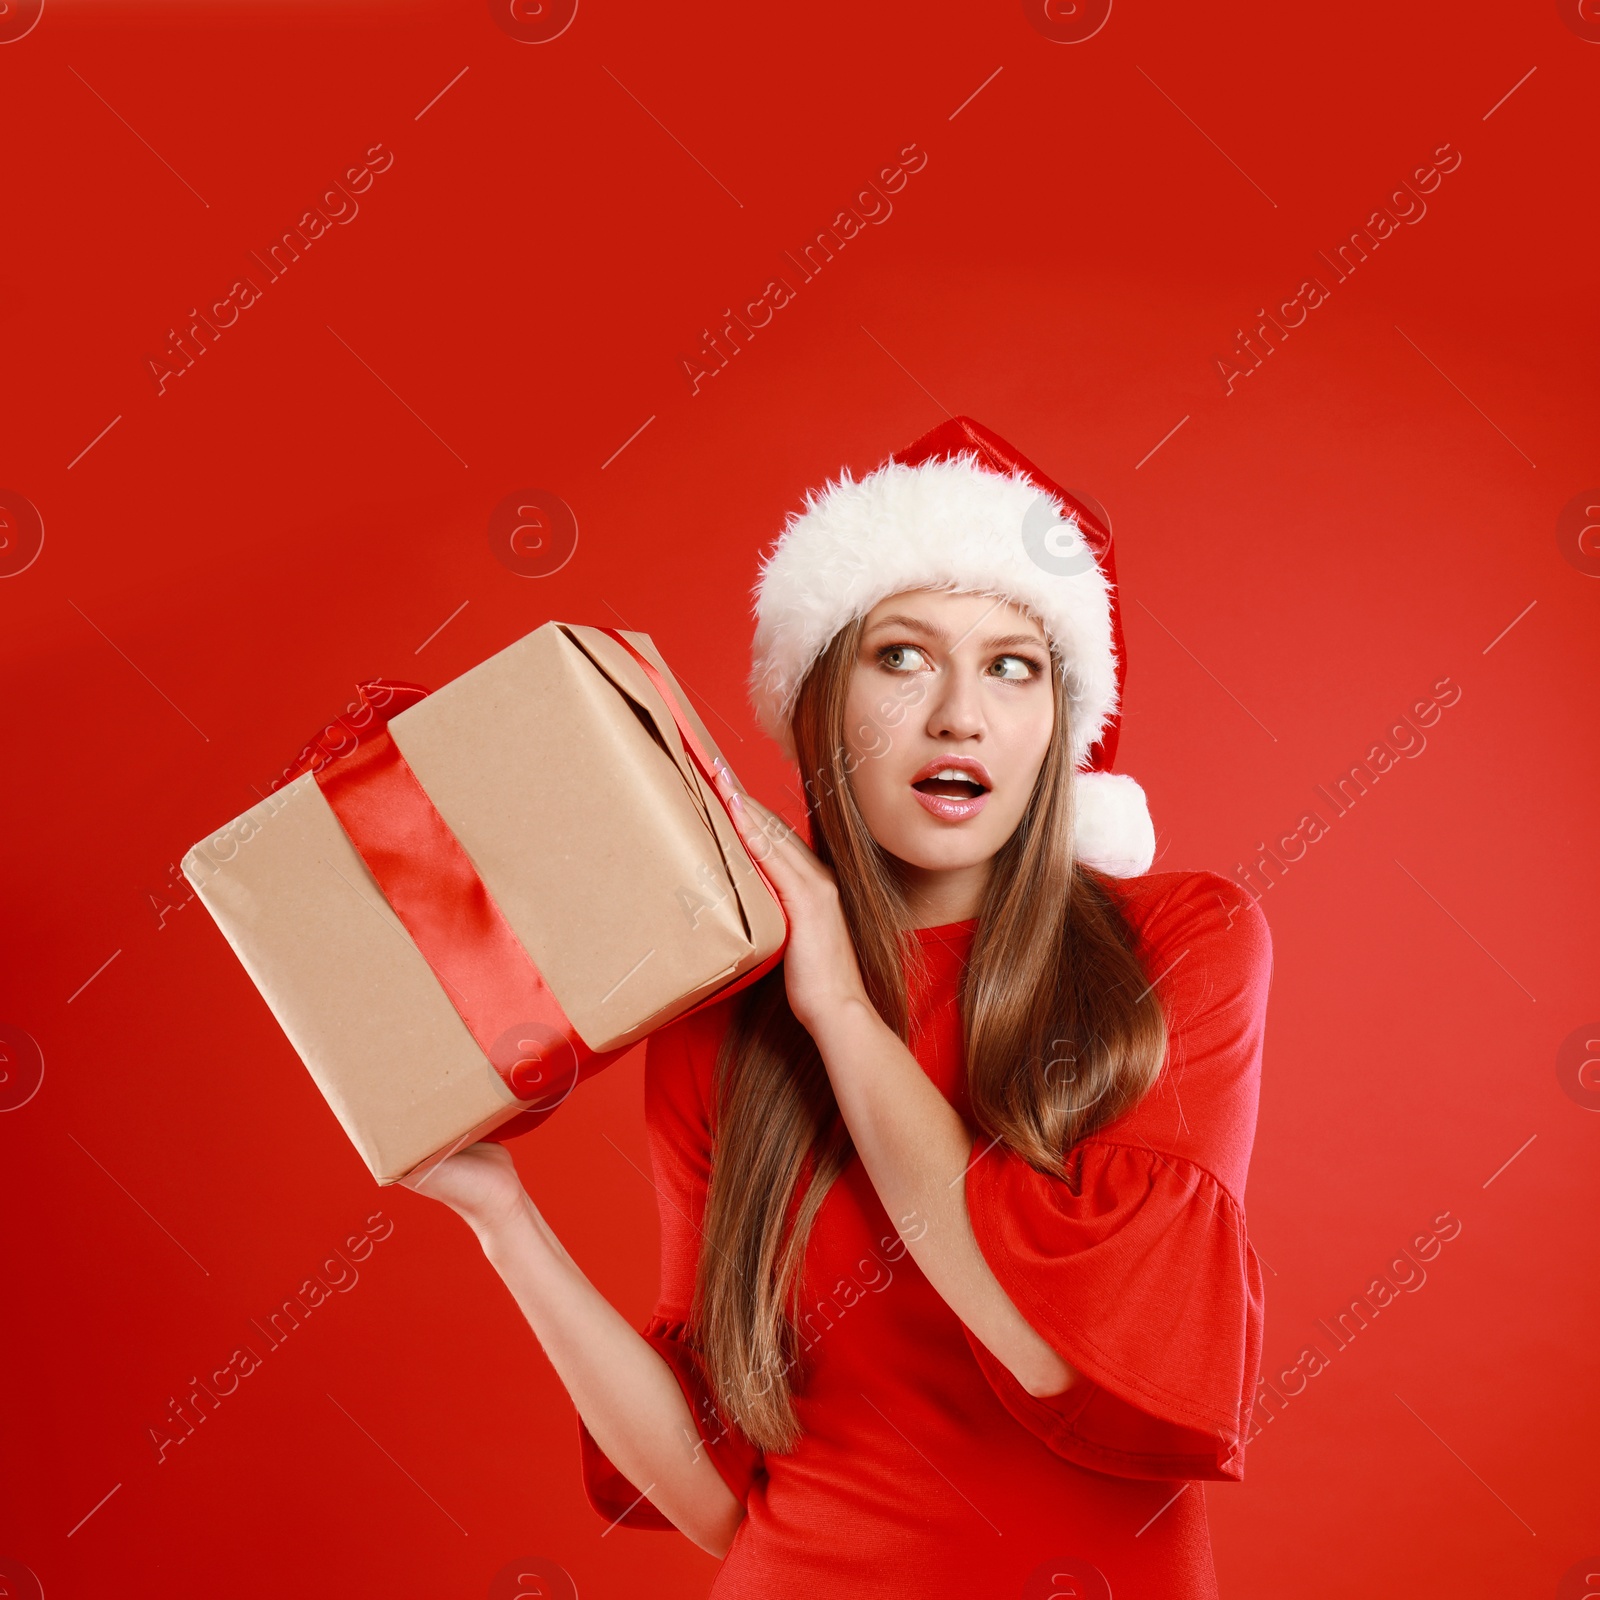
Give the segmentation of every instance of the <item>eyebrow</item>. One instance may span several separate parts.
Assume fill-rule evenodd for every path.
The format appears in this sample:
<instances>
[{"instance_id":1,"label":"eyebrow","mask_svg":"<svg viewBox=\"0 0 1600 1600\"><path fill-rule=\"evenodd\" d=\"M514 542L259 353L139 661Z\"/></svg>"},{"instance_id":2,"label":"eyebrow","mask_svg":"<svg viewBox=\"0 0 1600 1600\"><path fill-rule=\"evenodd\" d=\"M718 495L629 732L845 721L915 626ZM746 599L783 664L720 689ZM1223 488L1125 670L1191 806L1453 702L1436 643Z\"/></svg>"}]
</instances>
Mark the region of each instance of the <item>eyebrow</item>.
<instances>
[{"instance_id":1,"label":"eyebrow","mask_svg":"<svg viewBox=\"0 0 1600 1600\"><path fill-rule=\"evenodd\" d=\"M927 620L906 614L891 614L878 620L869 631L875 633L881 629L892 627L910 628L921 632L948 646L951 636L944 628ZM991 649L1014 647L1048 648L1047 641L1037 634L1011 633L1012 634L987 636L983 641L984 646Z\"/></svg>"}]
</instances>

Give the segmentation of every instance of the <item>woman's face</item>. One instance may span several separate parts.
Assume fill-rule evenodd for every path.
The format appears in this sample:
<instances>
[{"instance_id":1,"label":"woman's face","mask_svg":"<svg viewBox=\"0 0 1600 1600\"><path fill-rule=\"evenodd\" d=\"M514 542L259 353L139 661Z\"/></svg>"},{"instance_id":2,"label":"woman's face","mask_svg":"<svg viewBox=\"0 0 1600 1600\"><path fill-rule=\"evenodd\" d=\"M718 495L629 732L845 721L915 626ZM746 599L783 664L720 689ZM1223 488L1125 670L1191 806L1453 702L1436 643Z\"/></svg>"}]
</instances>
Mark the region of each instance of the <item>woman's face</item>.
<instances>
[{"instance_id":1,"label":"woman's face","mask_svg":"<svg viewBox=\"0 0 1600 1600\"><path fill-rule=\"evenodd\" d=\"M1028 613L991 597L921 590L892 595L875 606L865 620L848 692L845 726L846 766L857 805L878 844L912 868L933 872L975 867L990 860L1013 833L1026 808L1054 731L1055 699L1050 652L1041 626Z\"/></svg>"}]
</instances>

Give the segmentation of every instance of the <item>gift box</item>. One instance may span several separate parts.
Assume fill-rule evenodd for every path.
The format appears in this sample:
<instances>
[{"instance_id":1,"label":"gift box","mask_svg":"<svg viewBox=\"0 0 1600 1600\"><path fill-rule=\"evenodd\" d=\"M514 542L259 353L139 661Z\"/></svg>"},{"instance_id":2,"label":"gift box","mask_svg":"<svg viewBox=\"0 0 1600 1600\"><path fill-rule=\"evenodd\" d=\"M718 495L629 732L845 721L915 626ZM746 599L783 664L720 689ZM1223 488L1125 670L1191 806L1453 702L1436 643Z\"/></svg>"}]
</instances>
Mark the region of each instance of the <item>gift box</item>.
<instances>
[{"instance_id":1,"label":"gift box","mask_svg":"<svg viewBox=\"0 0 1600 1600\"><path fill-rule=\"evenodd\" d=\"M418 1176L471 1141L529 1127L549 1115L574 1087L663 1024L756 978L778 960L788 931L776 895L745 850L714 784L721 754L646 635L550 622L435 692L379 679L362 686L360 703L307 749L292 780L186 853L182 866L378 1183Z\"/></svg>"}]
</instances>

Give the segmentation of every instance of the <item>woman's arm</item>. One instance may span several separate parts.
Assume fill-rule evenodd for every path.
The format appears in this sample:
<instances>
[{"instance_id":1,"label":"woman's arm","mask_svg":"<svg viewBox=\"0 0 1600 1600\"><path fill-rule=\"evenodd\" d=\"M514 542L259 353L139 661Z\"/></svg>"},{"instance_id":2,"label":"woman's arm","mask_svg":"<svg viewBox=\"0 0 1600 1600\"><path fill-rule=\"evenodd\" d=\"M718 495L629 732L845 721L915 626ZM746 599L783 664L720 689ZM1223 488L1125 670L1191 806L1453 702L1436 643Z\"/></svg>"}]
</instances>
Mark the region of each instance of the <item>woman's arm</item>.
<instances>
[{"instance_id":1,"label":"woman's arm","mask_svg":"<svg viewBox=\"0 0 1600 1600\"><path fill-rule=\"evenodd\" d=\"M722 1479L701 1441L694 1417L667 1362L592 1285L550 1229L523 1188L508 1150L496 1144L477 1144L449 1158L413 1188L443 1201L463 1216L522 1311L600 1449L619 1471L692 1541L718 1558L725 1554L745 1510Z\"/></svg>"},{"instance_id":2,"label":"woman's arm","mask_svg":"<svg viewBox=\"0 0 1600 1600\"><path fill-rule=\"evenodd\" d=\"M973 1140L956 1111L863 995L828 1006L808 1027L818 1045L847 1128L880 1199L924 1275L971 1332L1034 1396L1052 1396L1069 1388L1078 1374L1023 1317L981 1255L968 1215L964 1178L974 1155Z\"/></svg>"},{"instance_id":3,"label":"woman's arm","mask_svg":"<svg viewBox=\"0 0 1600 1600\"><path fill-rule=\"evenodd\" d=\"M847 1128L880 1199L928 1281L981 1343L1035 1396L1064 1392L1079 1376L1019 1312L980 1253L968 1214L963 1178L974 1156L973 1140L959 1116L896 1034L882 1020L866 995L833 877L782 821L725 786L742 836L777 888L791 927L785 958L786 989L791 1008L816 1041Z\"/></svg>"}]
</instances>

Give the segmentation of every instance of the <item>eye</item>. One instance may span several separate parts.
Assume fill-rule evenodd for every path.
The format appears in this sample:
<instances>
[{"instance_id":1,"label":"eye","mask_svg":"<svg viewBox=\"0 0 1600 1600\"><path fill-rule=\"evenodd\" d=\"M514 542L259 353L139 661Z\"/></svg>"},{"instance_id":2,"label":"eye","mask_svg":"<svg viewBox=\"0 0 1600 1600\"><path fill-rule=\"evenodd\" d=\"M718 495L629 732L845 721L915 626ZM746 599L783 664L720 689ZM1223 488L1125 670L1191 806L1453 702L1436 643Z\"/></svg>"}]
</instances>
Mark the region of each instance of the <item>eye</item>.
<instances>
[{"instance_id":1,"label":"eye","mask_svg":"<svg viewBox=\"0 0 1600 1600\"><path fill-rule=\"evenodd\" d=\"M924 652L917 647L903 644L887 647L879 651L878 656L879 663L890 671L902 673L920 670L928 665Z\"/></svg>"},{"instance_id":2,"label":"eye","mask_svg":"<svg viewBox=\"0 0 1600 1600\"><path fill-rule=\"evenodd\" d=\"M1014 655L1005 655L996 658L989 670L989 674L1001 679L1013 681L1026 681L1039 675L1042 670L1042 664L1030 657Z\"/></svg>"}]
</instances>

